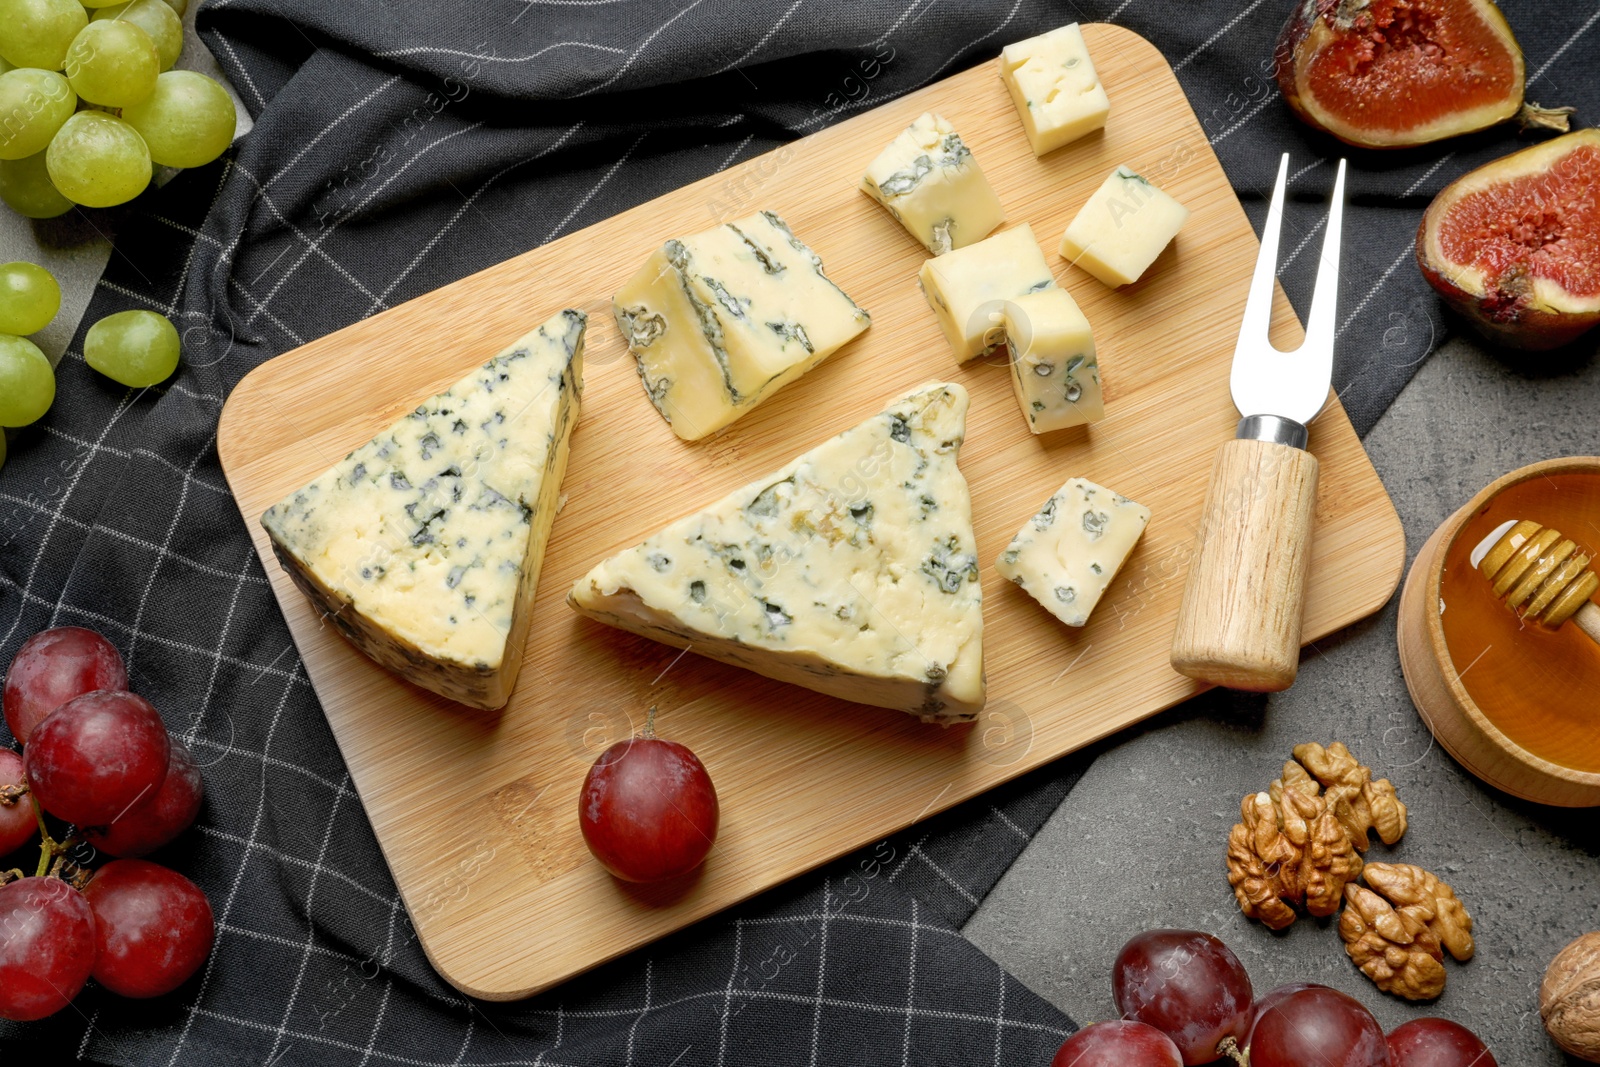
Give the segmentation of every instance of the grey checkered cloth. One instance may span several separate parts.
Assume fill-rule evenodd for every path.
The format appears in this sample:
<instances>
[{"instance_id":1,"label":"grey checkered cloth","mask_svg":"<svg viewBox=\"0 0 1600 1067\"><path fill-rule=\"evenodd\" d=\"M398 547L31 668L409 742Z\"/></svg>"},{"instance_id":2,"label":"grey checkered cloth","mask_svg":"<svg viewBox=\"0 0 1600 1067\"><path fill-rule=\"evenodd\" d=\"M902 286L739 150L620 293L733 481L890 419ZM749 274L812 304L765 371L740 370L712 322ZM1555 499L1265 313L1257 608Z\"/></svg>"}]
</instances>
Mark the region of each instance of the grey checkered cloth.
<instances>
[{"instance_id":1,"label":"grey checkered cloth","mask_svg":"<svg viewBox=\"0 0 1600 1067\"><path fill-rule=\"evenodd\" d=\"M1043 1064L1073 1024L962 939L959 928L1079 776L1085 757L1069 759L533 1000L510 1006L470 1002L443 983L426 964L219 469L214 443L219 406L250 368L304 342L994 55L1004 44L1069 21L1120 21L1155 41L1174 65L1241 198L1258 222L1279 151L1294 151L1286 288L1303 308L1337 147L1294 124L1264 70L1287 0L1084 0L1083 4L1017 0L487 0L483 3L292 0L210 0L198 16L202 34L257 118L254 130L220 163L181 176L121 213L117 249L84 322L124 308L156 307L184 331L185 367L161 389L121 390L84 366L81 329L62 366L56 408L16 442L0 478L0 664L35 630L68 622L102 630L124 651L132 679L204 762L209 796L199 824L163 856L206 888L217 914L219 941L206 969L175 995L138 1004L88 989L72 1009L37 1025L0 1024L0 1051L125 1064L586 1064ZM1517 143L1500 130L1431 151L1354 159L1336 381L1359 428L1369 429L1445 329L1437 305L1407 261L1420 209L1445 182ZM1534 96L1597 113L1595 5L1507 0L1529 54Z\"/></svg>"}]
</instances>

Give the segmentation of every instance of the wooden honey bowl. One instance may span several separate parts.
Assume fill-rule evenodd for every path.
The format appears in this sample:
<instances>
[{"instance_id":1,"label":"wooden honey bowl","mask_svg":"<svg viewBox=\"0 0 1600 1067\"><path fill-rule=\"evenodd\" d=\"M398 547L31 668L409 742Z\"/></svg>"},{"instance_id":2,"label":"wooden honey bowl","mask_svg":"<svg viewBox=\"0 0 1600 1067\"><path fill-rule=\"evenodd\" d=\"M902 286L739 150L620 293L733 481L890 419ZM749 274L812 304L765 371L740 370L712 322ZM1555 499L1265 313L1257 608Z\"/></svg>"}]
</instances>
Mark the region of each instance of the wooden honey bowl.
<instances>
[{"instance_id":1,"label":"wooden honey bowl","mask_svg":"<svg viewBox=\"0 0 1600 1067\"><path fill-rule=\"evenodd\" d=\"M1600 547L1600 457L1570 457L1533 464L1502 476L1442 523L1421 548L1407 578L1399 605L1398 640L1401 663L1413 701L1440 744L1461 764L1494 787L1524 799L1566 807L1600 806L1600 645L1572 623L1552 630L1520 615L1495 594L1493 584L1471 561L1472 550L1511 520L1526 520L1563 531L1591 553Z\"/></svg>"}]
</instances>

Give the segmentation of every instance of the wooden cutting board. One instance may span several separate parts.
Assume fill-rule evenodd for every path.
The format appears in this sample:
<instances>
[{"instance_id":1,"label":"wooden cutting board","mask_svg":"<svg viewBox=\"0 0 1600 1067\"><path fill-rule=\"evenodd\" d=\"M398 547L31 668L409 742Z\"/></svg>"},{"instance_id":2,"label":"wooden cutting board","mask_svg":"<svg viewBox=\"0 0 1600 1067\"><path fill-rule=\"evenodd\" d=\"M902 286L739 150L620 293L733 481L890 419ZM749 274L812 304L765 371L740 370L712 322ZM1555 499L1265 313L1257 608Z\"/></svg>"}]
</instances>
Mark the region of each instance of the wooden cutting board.
<instances>
[{"instance_id":1,"label":"wooden cutting board","mask_svg":"<svg viewBox=\"0 0 1600 1067\"><path fill-rule=\"evenodd\" d=\"M1123 28L1095 24L1084 31L1114 105L1109 127L1039 161L1033 155L992 61L305 345L256 369L234 390L221 418L218 447L230 482L424 948L438 971L463 992L492 1000L526 997L1199 693L1203 687L1169 669L1169 644L1213 454L1234 428L1227 376L1258 242L1168 64L1152 45ZM963 383L973 398L960 464L970 485L983 574L988 706L978 723L942 729L890 711L823 697L581 619L562 602L570 585L595 563L880 410L891 397L932 378ZM258 520L263 510L563 305L590 313L583 406L517 690L501 713L477 712L413 687L373 664L320 621L275 561ZM610 312L610 295L660 243L768 207L822 255L829 275L874 316L867 333L713 440L679 441L648 403ZM1101 423L1036 439L1026 430L1002 359L957 367L915 282L925 251L855 186L868 161L914 118L929 108L944 114L970 145L1014 223L1031 222L1057 275L1095 327L1109 416ZM638 728L654 703L661 733L694 748L714 776L724 812L720 838L702 871L677 885L633 888L613 880L588 855L576 824L577 795L587 767L604 746ZM1396 588L1405 556L1399 517L1337 402L1315 422L1310 444L1322 465L1304 635L1312 641L1380 608ZM992 570L992 561L1054 489L1081 474L1151 507L1148 531L1086 629L1068 630ZM1114 292L1061 260L1054 249L1069 218L1118 163L1133 166L1193 210L1185 229L1139 284ZM1280 290L1273 325L1280 348L1298 344L1302 332Z\"/></svg>"}]
</instances>

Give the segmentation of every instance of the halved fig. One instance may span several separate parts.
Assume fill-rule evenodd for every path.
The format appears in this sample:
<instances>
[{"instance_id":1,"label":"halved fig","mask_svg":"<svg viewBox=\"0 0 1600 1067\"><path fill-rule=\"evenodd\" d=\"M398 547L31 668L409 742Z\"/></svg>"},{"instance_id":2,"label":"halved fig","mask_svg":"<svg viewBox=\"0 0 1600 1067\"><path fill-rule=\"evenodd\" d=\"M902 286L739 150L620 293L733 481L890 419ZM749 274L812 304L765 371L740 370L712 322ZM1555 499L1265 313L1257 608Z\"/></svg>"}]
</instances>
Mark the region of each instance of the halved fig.
<instances>
[{"instance_id":1,"label":"halved fig","mask_svg":"<svg viewBox=\"0 0 1600 1067\"><path fill-rule=\"evenodd\" d=\"M1280 34L1275 53L1276 77L1285 99L1302 120L1349 144L1377 149L1413 146L1486 128L1516 117L1525 125L1567 130L1570 108L1552 109L1524 103L1525 69L1522 53L1505 19L1490 0L1299 0Z\"/></svg>"},{"instance_id":2,"label":"halved fig","mask_svg":"<svg viewBox=\"0 0 1600 1067\"><path fill-rule=\"evenodd\" d=\"M1424 214L1415 245L1419 267L1432 286L1492 340L1511 347L1534 350L1554 348L1570 342L1600 322L1600 130L1587 128L1520 151L1470 172L1441 191Z\"/></svg>"}]
</instances>

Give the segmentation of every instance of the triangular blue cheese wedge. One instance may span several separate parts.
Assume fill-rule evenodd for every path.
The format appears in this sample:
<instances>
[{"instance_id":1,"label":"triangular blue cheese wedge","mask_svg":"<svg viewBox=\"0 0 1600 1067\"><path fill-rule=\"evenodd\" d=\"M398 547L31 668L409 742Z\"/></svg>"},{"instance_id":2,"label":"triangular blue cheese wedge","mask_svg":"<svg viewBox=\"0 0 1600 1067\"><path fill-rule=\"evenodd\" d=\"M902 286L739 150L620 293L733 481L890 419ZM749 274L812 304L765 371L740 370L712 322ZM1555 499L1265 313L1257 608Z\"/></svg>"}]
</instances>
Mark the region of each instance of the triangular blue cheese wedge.
<instances>
[{"instance_id":1,"label":"triangular blue cheese wedge","mask_svg":"<svg viewBox=\"0 0 1600 1067\"><path fill-rule=\"evenodd\" d=\"M959 384L929 384L897 399L886 410L795 459L788 466L665 528L640 545L602 562L573 586L568 603L592 619L761 674L855 702L906 711L927 721L946 723L973 719L984 704L981 593L968 487L957 465L969 397Z\"/></svg>"},{"instance_id":2,"label":"triangular blue cheese wedge","mask_svg":"<svg viewBox=\"0 0 1600 1067\"><path fill-rule=\"evenodd\" d=\"M435 693L474 707L493 709L506 704L520 668L530 611L568 457L569 436L578 417L586 314L570 308L561 312L437 396L433 397L313 481L267 511L262 519L278 558L298 587L342 634L380 665Z\"/></svg>"}]
</instances>

